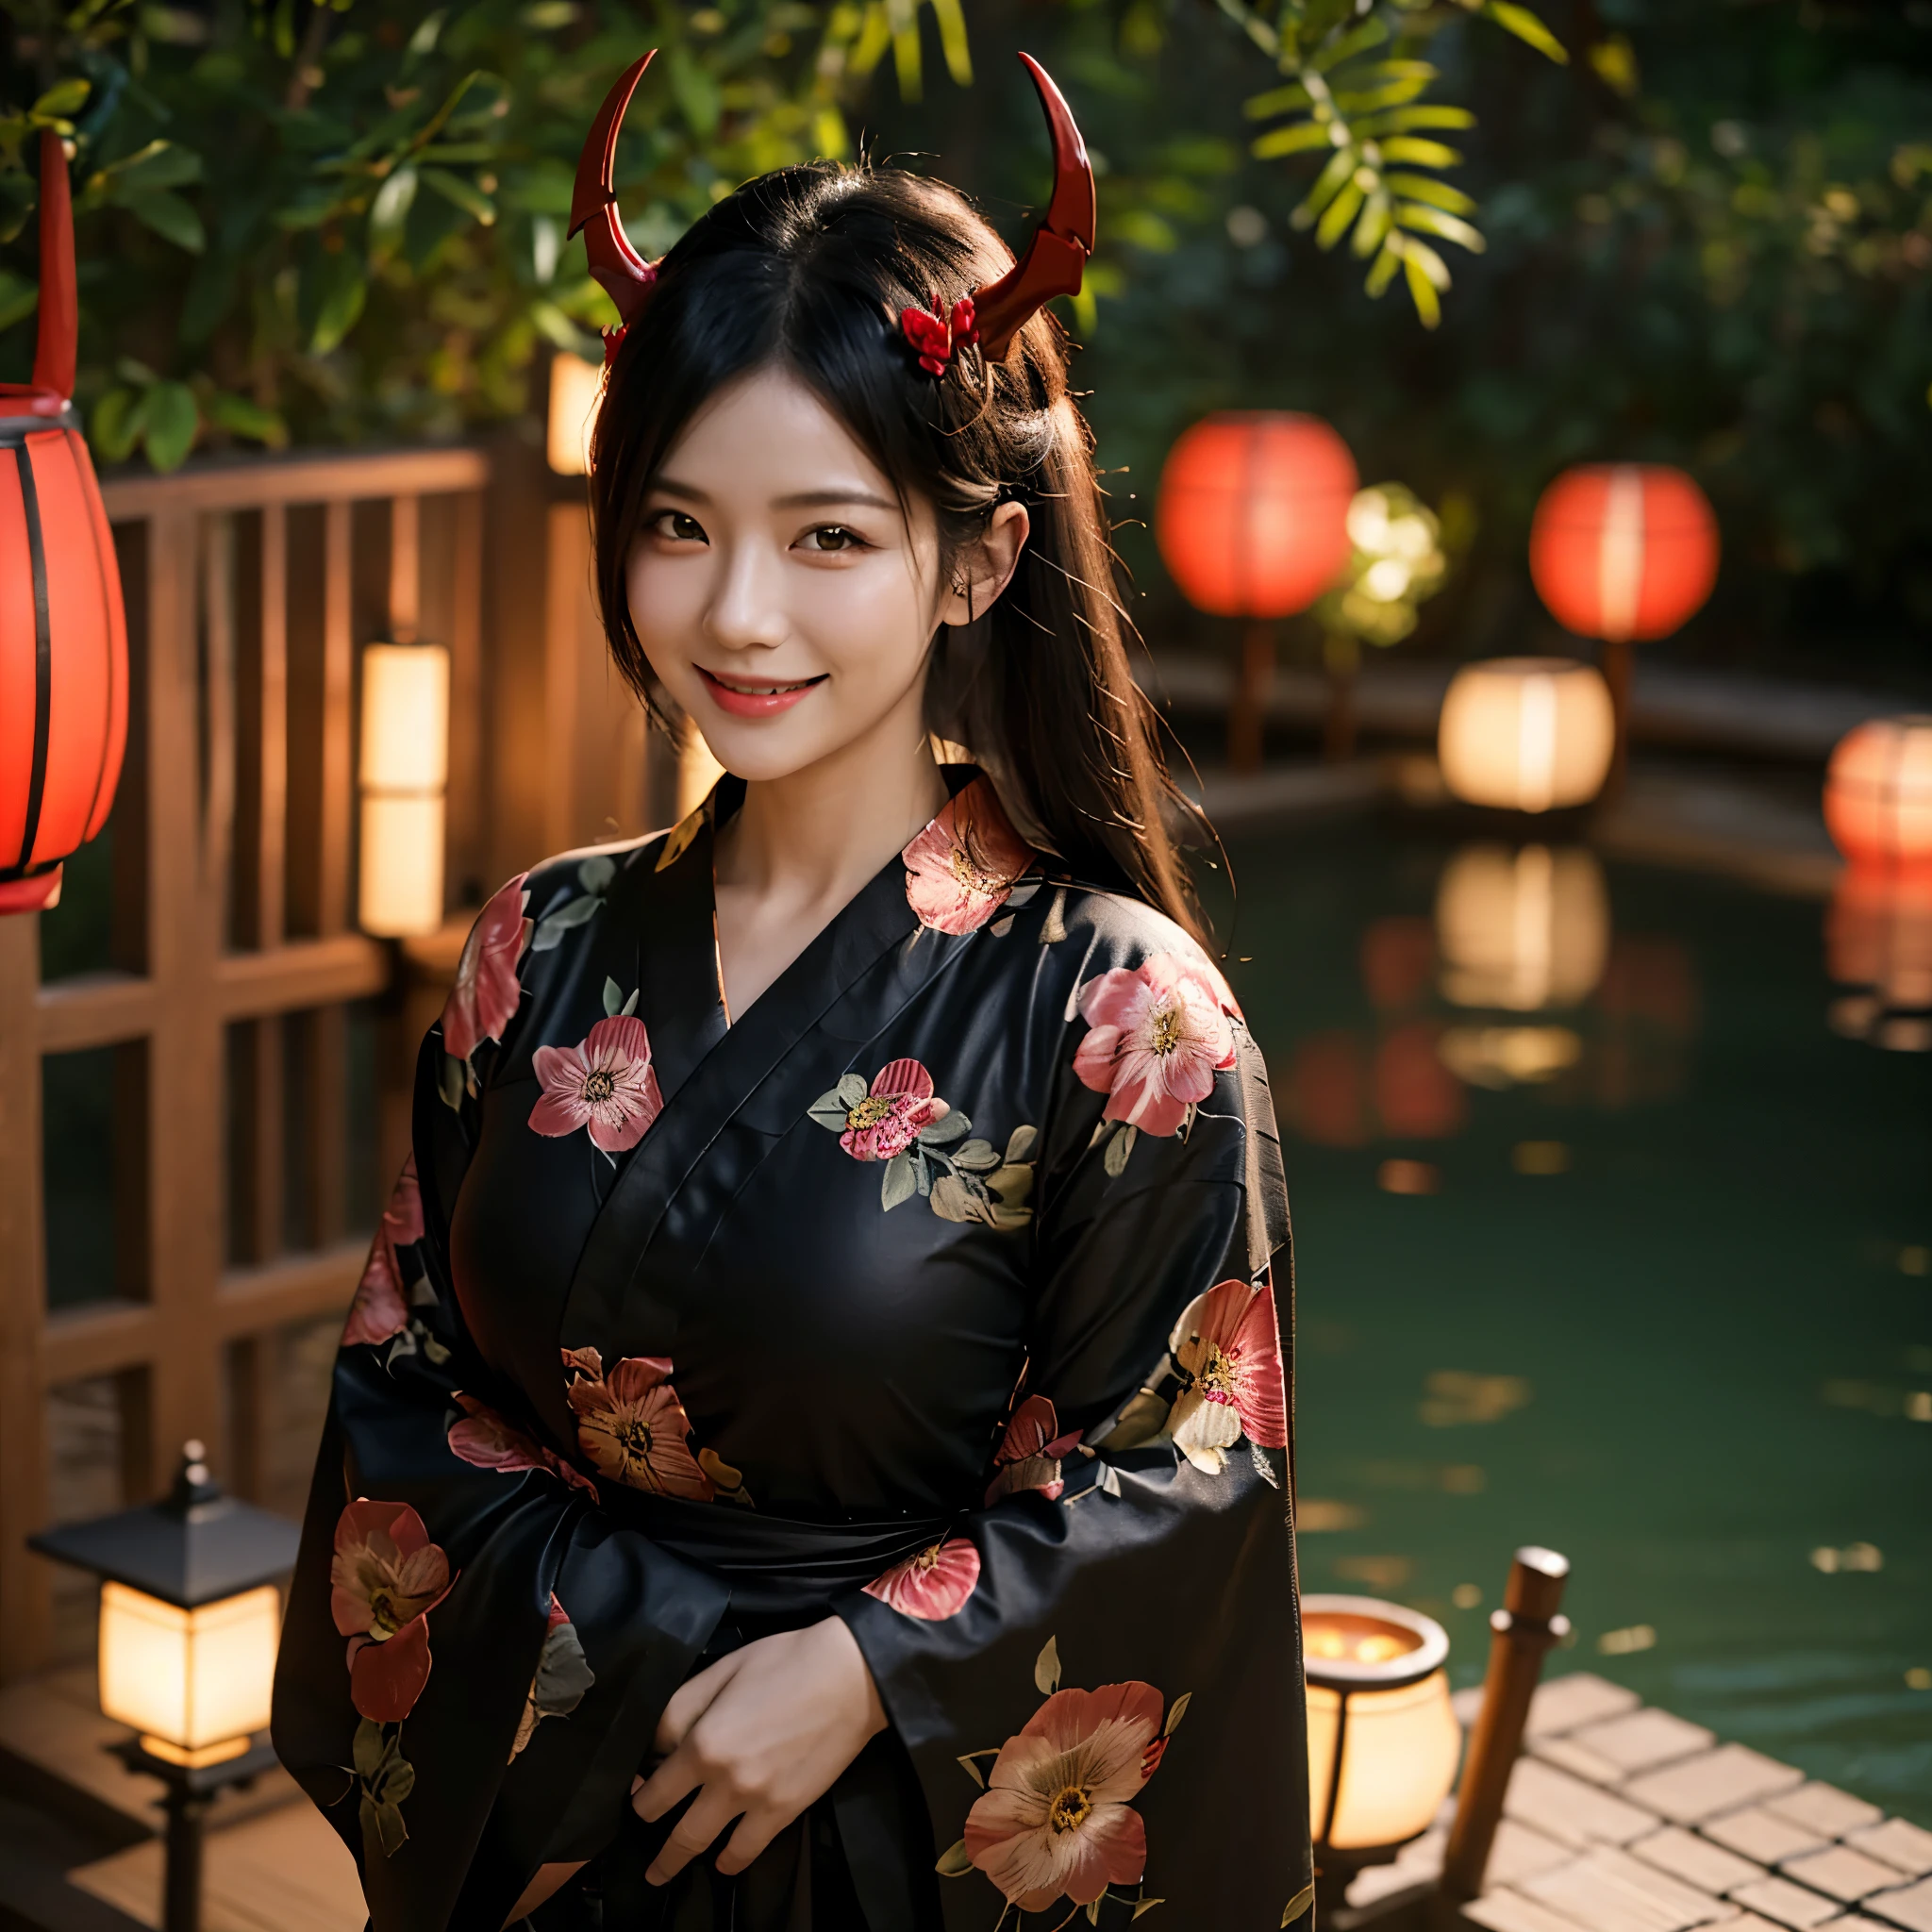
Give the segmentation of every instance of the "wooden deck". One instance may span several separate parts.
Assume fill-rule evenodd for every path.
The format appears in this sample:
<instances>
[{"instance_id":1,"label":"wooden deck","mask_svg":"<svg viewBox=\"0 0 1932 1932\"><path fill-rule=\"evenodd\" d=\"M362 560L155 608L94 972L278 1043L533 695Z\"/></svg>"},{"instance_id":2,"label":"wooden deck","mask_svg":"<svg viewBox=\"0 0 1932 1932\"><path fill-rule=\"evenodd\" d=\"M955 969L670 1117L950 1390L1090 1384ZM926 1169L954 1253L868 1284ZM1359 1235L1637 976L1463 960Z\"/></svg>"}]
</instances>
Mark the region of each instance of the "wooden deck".
<instances>
[{"instance_id":1,"label":"wooden deck","mask_svg":"<svg viewBox=\"0 0 1932 1932\"><path fill-rule=\"evenodd\" d=\"M1464 1908L1464 1919L1489 1932L1686 1932L1707 1925L1740 1932L1932 1932L1932 1833L1741 1745L1728 1742L1589 1673L1553 1679L1538 1691L1488 1874L1490 1890ZM1447 1838L1446 1818L1389 1866L1366 1871L1350 1889L1348 1919L1363 1924L1434 1885Z\"/></svg>"}]
</instances>

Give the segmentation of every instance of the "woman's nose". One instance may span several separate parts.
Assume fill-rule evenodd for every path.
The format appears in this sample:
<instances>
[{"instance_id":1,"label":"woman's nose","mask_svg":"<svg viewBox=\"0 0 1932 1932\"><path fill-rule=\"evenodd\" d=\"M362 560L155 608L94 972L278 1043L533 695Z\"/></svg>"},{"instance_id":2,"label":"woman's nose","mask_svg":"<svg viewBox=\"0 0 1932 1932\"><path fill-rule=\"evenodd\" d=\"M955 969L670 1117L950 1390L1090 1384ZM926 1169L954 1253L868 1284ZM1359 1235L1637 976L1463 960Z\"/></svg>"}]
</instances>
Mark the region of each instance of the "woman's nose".
<instances>
[{"instance_id":1,"label":"woman's nose","mask_svg":"<svg viewBox=\"0 0 1932 1932\"><path fill-rule=\"evenodd\" d=\"M783 642L791 627L782 596L782 565L768 543L752 540L728 545L706 617L706 627L716 642L728 649L770 648Z\"/></svg>"}]
</instances>

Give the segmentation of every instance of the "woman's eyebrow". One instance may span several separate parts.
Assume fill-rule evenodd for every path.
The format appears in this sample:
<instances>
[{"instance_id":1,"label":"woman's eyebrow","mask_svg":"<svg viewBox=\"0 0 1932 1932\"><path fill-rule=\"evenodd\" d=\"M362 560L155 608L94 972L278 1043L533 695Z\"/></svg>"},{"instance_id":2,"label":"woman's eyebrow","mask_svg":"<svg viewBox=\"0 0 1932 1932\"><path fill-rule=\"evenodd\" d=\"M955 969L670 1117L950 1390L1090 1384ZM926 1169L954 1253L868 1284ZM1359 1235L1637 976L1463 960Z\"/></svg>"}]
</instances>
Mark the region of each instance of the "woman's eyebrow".
<instances>
[{"instance_id":1,"label":"woman's eyebrow","mask_svg":"<svg viewBox=\"0 0 1932 1932\"><path fill-rule=\"evenodd\" d=\"M773 500L774 508L789 509L860 505L896 514L900 507L897 503L862 489L853 488L797 492Z\"/></svg>"}]
</instances>

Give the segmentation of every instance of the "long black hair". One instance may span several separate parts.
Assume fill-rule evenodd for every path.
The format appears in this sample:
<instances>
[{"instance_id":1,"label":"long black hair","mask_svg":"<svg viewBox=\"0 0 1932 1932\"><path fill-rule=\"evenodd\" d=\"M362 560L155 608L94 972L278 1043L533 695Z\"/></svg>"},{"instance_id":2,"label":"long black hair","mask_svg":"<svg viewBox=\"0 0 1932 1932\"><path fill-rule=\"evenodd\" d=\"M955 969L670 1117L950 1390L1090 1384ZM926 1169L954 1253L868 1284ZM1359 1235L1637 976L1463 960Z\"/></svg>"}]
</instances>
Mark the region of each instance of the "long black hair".
<instances>
[{"instance_id":1,"label":"long black hair","mask_svg":"<svg viewBox=\"0 0 1932 1932\"><path fill-rule=\"evenodd\" d=\"M802 381L851 432L908 505L922 497L935 508L945 574L1004 500L1023 502L1032 531L1007 591L973 625L940 629L927 671L926 723L936 736L964 744L989 774L1023 833L1050 848L1074 878L1138 895L1200 936L1204 925L1171 829L1171 814L1187 811L1159 750L1156 715L1127 668L1127 637L1090 431L1067 390L1065 337L1045 314L1031 318L999 364L964 350L938 379L921 370L894 323L907 306L943 314L959 296L1003 274L1012 258L992 229L957 191L900 170L815 162L756 178L708 210L662 261L654 294L618 350L592 441L591 480L597 591L610 650L623 675L649 705L651 676L627 603L626 569L652 482L685 425L720 387L756 369L779 366Z\"/></svg>"}]
</instances>

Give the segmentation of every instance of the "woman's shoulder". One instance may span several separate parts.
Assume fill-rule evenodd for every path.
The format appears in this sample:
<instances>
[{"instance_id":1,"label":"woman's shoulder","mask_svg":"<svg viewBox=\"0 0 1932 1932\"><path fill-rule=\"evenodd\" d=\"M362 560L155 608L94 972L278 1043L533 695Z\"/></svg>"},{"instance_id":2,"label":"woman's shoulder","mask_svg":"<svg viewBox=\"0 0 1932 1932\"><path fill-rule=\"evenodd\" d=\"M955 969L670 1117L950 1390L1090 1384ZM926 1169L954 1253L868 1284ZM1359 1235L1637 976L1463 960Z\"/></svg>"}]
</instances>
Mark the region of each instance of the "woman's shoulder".
<instances>
[{"instance_id":1,"label":"woman's shoulder","mask_svg":"<svg viewBox=\"0 0 1932 1932\"><path fill-rule=\"evenodd\" d=\"M1037 903L1043 907L1041 937L1067 958L1068 969L1082 986L1108 973L1182 974L1204 983L1225 1012L1239 1018L1240 1009L1220 965L1199 940L1177 921L1133 893L1079 881L1047 877L1042 883Z\"/></svg>"}]
</instances>

